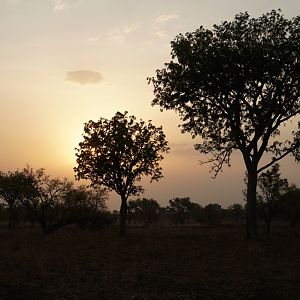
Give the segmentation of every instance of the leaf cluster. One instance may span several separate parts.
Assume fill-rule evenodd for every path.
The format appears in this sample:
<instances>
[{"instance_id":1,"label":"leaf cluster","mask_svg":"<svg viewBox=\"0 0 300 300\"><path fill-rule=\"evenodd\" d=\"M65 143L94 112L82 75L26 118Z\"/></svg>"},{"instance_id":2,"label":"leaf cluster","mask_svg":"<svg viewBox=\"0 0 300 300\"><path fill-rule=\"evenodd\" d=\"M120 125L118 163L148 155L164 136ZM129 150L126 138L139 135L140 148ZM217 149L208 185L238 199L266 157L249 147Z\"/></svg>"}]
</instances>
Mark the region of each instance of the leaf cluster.
<instances>
[{"instance_id":1,"label":"leaf cluster","mask_svg":"<svg viewBox=\"0 0 300 300\"><path fill-rule=\"evenodd\" d=\"M264 152L269 151L274 155L274 160L278 160L290 153L299 158L299 136L300 126L293 133L293 138L284 142L276 141L269 146L270 139L280 135L280 126L300 113L300 91L299 87L300 71L300 16L296 17L290 20L285 19L280 11L272 11L257 18L250 18L248 13L239 13L232 22L224 22L220 25L214 25L213 30L208 30L201 27L192 33L180 34L171 43L172 50L171 54L172 60L162 69L156 71L156 76L148 79L153 84L155 97L152 104L157 105L164 109L172 109L178 112L182 120L182 131L191 133L193 137L201 137L201 142L194 146L203 154L212 154L213 158L209 162L213 163L212 168L216 175L222 168L224 163L230 165L230 156L234 150L239 149L243 154L247 168L253 165L257 165Z\"/></svg>"},{"instance_id":2,"label":"leaf cluster","mask_svg":"<svg viewBox=\"0 0 300 300\"><path fill-rule=\"evenodd\" d=\"M77 179L87 179L91 180L92 184L98 184L103 185L110 190L114 190L120 195L125 198L131 195L137 195L144 189L135 183L140 181L142 175L151 176L151 181L156 180L162 177L162 169L159 165L159 161L163 159L162 153L168 152L169 148L161 127L155 127L151 122L137 121L134 116L128 116L126 111L124 114L119 112L110 120L101 117L97 122L91 121L85 124L84 129L83 140L76 149L77 165L74 169Z\"/></svg>"}]
</instances>

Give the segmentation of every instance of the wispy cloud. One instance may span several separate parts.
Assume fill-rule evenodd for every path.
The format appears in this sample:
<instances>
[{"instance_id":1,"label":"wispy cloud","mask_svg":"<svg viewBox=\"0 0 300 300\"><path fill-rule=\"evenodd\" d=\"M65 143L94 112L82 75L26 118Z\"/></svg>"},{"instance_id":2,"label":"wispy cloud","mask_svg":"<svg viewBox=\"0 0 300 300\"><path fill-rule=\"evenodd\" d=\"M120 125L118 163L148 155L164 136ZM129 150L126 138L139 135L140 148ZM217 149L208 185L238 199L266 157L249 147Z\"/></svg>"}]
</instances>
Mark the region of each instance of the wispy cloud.
<instances>
[{"instance_id":1,"label":"wispy cloud","mask_svg":"<svg viewBox=\"0 0 300 300\"><path fill-rule=\"evenodd\" d=\"M155 19L156 24L157 23L162 23L172 20L177 19L180 17L176 14L164 14L159 16Z\"/></svg>"},{"instance_id":2,"label":"wispy cloud","mask_svg":"<svg viewBox=\"0 0 300 300\"><path fill-rule=\"evenodd\" d=\"M82 0L53 0L54 2L54 11L60 11L73 7L79 6L79 5Z\"/></svg>"},{"instance_id":3,"label":"wispy cloud","mask_svg":"<svg viewBox=\"0 0 300 300\"><path fill-rule=\"evenodd\" d=\"M134 31L135 31L139 28L137 25L131 24L133 25L127 25L122 28L119 28L112 31L108 34L108 39L120 42L124 41L124 40L126 36Z\"/></svg>"},{"instance_id":4,"label":"wispy cloud","mask_svg":"<svg viewBox=\"0 0 300 300\"><path fill-rule=\"evenodd\" d=\"M65 9L69 7L69 5L63 0L54 0L54 10L56 11L60 11Z\"/></svg>"},{"instance_id":5,"label":"wispy cloud","mask_svg":"<svg viewBox=\"0 0 300 300\"><path fill-rule=\"evenodd\" d=\"M153 36L155 36L160 39L164 39L165 38L169 35L170 27L173 24L170 24L170 21L175 20L179 18L179 15L175 14L164 14L157 16L154 20L154 25L153 30L154 28Z\"/></svg>"},{"instance_id":6,"label":"wispy cloud","mask_svg":"<svg viewBox=\"0 0 300 300\"><path fill-rule=\"evenodd\" d=\"M164 38L168 35L166 30L160 30L156 31L152 34L155 36L159 38Z\"/></svg>"},{"instance_id":7,"label":"wispy cloud","mask_svg":"<svg viewBox=\"0 0 300 300\"><path fill-rule=\"evenodd\" d=\"M96 84L102 81L104 79L103 78L100 73L94 71L86 70L77 70L75 71L67 72L66 80L71 82L76 83L83 85L88 84Z\"/></svg>"},{"instance_id":8,"label":"wispy cloud","mask_svg":"<svg viewBox=\"0 0 300 300\"><path fill-rule=\"evenodd\" d=\"M88 40L90 42L95 42L99 40L99 38L95 36L91 36L93 37L89 37Z\"/></svg>"},{"instance_id":9,"label":"wispy cloud","mask_svg":"<svg viewBox=\"0 0 300 300\"><path fill-rule=\"evenodd\" d=\"M123 28L123 32L126 34L128 34L138 29L138 26L136 25L127 25Z\"/></svg>"}]
</instances>

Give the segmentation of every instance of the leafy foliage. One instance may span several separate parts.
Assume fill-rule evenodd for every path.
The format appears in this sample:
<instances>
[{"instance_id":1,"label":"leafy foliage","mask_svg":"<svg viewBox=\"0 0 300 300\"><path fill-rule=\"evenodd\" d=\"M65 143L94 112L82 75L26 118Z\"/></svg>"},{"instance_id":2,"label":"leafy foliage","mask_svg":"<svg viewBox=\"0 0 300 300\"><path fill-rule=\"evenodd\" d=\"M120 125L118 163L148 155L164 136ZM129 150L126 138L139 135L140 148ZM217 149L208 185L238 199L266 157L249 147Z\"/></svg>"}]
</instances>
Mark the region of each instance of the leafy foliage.
<instances>
[{"instance_id":1,"label":"leafy foliage","mask_svg":"<svg viewBox=\"0 0 300 300\"><path fill-rule=\"evenodd\" d=\"M108 193L106 189L99 186L94 186L93 188L89 188L83 185L72 189L66 194L64 202L64 207L67 212L68 218L72 222L77 224L81 227L86 227L95 228L107 226L113 222L113 219L109 212L107 211L106 202L108 198Z\"/></svg>"},{"instance_id":2,"label":"leafy foliage","mask_svg":"<svg viewBox=\"0 0 300 300\"><path fill-rule=\"evenodd\" d=\"M66 210L64 207L65 196L69 193L73 186L72 182L66 179L52 178L46 174L44 169L34 170L28 166L22 171L24 177L27 178L27 185L23 186L22 197L22 204L27 208L31 221L39 224L45 233L51 232L72 222L66 218Z\"/></svg>"},{"instance_id":3,"label":"leafy foliage","mask_svg":"<svg viewBox=\"0 0 300 300\"><path fill-rule=\"evenodd\" d=\"M142 175L150 176L151 181L160 179L162 176L162 169L158 164L163 158L162 153L168 152L169 148L164 134L161 127L155 127L151 122L137 121L134 116L127 116L127 112L123 113L117 112L111 120L100 118L98 122L90 121L84 125L83 141L76 150L77 161L77 165L74 169L77 179L89 179L93 184L99 184L104 186L120 195L121 199L120 220L120 234L123 236L127 214L127 200L129 196L139 195L143 190L142 186L137 184L141 179Z\"/></svg>"},{"instance_id":4,"label":"leafy foliage","mask_svg":"<svg viewBox=\"0 0 300 300\"><path fill-rule=\"evenodd\" d=\"M300 189L296 187L291 187L281 198L279 202L279 208L280 212L284 219L290 223L293 227L300 223Z\"/></svg>"},{"instance_id":5,"label":"leafy foliage","mask_svg":"<svg viewBox=\"0 0 300 300\"><path fill-rule=\"evenodd\" d=\"M191 201L190 197L186 197L182 198L177 197L169 200L169 205L167 206L167 210L168 210L175 224L183 224L190 218L191 214L191 210L193 206L193 202Z\"/></svg>"},{"instance_id":6,"label":"leafy foliage","mask_svg":"<svg viewBox=\"0 0 300 300\"><path fill-rule=\"evenodd\" d=\"M160 206L158 202L156 200L152 199L142 198L143 199L129 200L128 205L128 216L129 220L132 220L136 222L145 223L146 225L151 224L157 222L159 215L160 210Z\"/></svg>"},{"instance_id":7,"label":"leafy foliage","mask_svg":"<svg viewBox=\"0 0 300 300\"><path fill-rule=\"evenodd\" d=\"M191 132L194 137L199 136L203 139L202 143L195 146L201 153L213 154L213 170L217 173L224 163L229 163L232 150L239 149L246 155L246 163L257 162L265 151L272 152L276 161L287 152L299 155L299 132L293 132L294 140L281 143L277 141L267 146L269 139L280 134L279 127L300 112L299 70L300 66L300 16L288 21L278 12L272 11L259 18L251 20L247 13L242 13L236 16L234 21L215 25L213 31L207 30L201 27L194 32L183 35L178 35L172 43L172 62L165 64L165 69L157 70L156 77L149 80L154 84L155 97L152 104L157 104L166 109L174 109L180 113L183 121L182 130Z\"/></svg>"},{"instance_id":8,"label":"leafy foliage","mask_svg":"<svg viewBox=\"0 0 300 300\"><path fill-rule=\"evenodd\" d=\"M252 231L256 231L256 186L257 174L289 154L300 160L300 121L288 140L279 140L281 128L288 122L296 118L300 112L300 91L299 87L300 71L300 16L289 20L284 18L279 11L272 11L257 18L252 18L246 13L239 13L232 22L224 22L220 25L214 25L213 30L208 30L201 27L195 31L184 35L180 34L171 42L172 52L172 60L162 69L156 71L156 76L148 80L153 83L155 97L152 104L168 110L172 109L178 112L182 120L182 131L191 133L193 137L200 137L200 142L194 146L201 153L211 155L210 161L215 177L221 171L224 164L230 165L231 152L238 150L242 153L249 178L247 196L250 227ZM260 166L261 158L267 152L273 156L268 162Z\"/></svg>"},{"instance_id":9,"label":"leafy foliage","mask_svg":"<svg viewBox=\"0 0 300 300\"><path fill-rule=\"evenodd\" d=\"M157 180L163 176L158 162L164 158L161 153L169 151L165 137L161 127L156 127L149 121L147 125L144 121L137 122L134 116L127 117L127 111L123 114L118 112L111 120L100 118L98 122L90 121L84 125L84 130L83 141L76 150L77 162L78 166L74 168L78 179L88 179L95 183L106 186L108 189L116 191L120 195L124 195L126 198L131 195L137 195L143 191L143 187L135 184L140 181L142 175L151 176L151 180Z\"/></svg>"},{"instance_id":10,"label":"leafy foliage","mask_svg":"<svg viewBox=\"0 0 300 300\"><path fill-rule=\"evenodd\" d=\"M19 170L14 172L9 172L5 173L0 171L0 197L5 203L9 211L9 227L15 227L16 219L16 206L20 205L20 201L22 198L22 194L24 187L26 183L26 179L23 174Z\"/></svg>"},{"instance_id":11,"label":"leafy foliage","mask_svg":"<svg viewBox=\"0 0 300 300\"><path fill-rule=\"evenodd\" d=\"M264 172L259 175L258 180L258 184L259 190L257 200L258 198L258 210L259 214L264 221L267 225L267 233L270 234L270 226L273 219L276 213L276 206L282 195L288 191L289 185L287 179L282 179L279 170L279 164L275 163L271 169Z\"/></svg>"},{"instance_id":12,"label":"leafy foliage","mask_svg":"<svg viewBox=\"0 0 300 300\"><path fill-rule=\"evenodd\" d=\"M244 209L242 205L238 203L235 203L231 205L228 207L228 211L231 215L232 213L236 224L242 219L244 213Z\"/></svg>"},{"instance_id":13,"label":"leafy foliage","mask_svg":"<svg viewBox=\"0 0 300 300\"><path fill-rule=\"evenodd\" d=\"M222 206L216 203L211 203L213 204L209 204L204 207L204 214L205 222L211 227L213 227L217 225L221 222L223 216L223 212L221 207Z\"/></svg>"}]
</instances>

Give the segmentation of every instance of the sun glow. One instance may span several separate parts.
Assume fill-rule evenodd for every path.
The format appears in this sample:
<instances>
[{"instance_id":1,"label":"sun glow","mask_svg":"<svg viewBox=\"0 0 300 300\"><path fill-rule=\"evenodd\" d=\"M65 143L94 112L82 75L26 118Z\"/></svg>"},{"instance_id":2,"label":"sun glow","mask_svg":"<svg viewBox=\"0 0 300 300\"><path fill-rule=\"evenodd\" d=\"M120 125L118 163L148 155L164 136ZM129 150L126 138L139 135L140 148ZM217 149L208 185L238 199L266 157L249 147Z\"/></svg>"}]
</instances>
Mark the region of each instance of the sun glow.
<instances>
[{"instance_id":1,"label":"sun glow","mask_svg":"<svg viewBox=\"0 0 300 300\"><path fill-rule=\"evenodd\" d=\"M49 1L0 0L0 30L2 42L0 53L0 100L1 104L0 117L0 134L1 138L0 157L1 170L14 170L25 167L27 163L34 168L44 168L52 176L66 176L73 180L76 161L75 149L83 139L84 124L90 120L98 121L100 117L111 119L117 111L122 113L126 111L138 119L151 120L156 127L162 125L171 149L162 162L165 178L147 188L148 196L166 200L170 196L186 195L197 198L213 200L214 193L219 193L223 203L237 201L241 190L230 187L230 182L234 183L243 176L244 163L239 161L229 170L225 168L224 173L228 181L226 185L221 181L211 181L207 166L199 166L200 155L192 148L198 139L192 140L189 134L182 135L178 126L180 119L173 111L160 112L158 106L151 107L153 96L152 86L147 84L147 77L155 75L155 70L162 67L170 58L170 43L177 34L191 31L203 25L206 29L225 20L231 20L235 14L244 11L249 11L250 15L257 16L274 8L274 0L259 1L219 1L217 10L215 1L190 1L188 6L184 1L177 1L175 6L171 1L130 1L130 6L118 1ZM277 4L289 19L299 12L299 0L277 0ZM291 160L290 165L282 161L283 173L293 182L299 186L299 166ZM289 130L293 127L288 124L284 129Z\"/></svg>"}]
</instances>

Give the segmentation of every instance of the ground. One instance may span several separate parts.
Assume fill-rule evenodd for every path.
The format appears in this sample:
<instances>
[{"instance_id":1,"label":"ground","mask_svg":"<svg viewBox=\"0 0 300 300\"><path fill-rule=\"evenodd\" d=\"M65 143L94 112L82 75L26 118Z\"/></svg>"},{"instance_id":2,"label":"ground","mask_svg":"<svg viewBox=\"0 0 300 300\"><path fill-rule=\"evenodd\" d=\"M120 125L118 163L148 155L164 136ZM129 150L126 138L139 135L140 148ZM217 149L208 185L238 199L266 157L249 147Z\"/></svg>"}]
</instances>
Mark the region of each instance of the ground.
<instances>
[{"instance_id":1,"label":"ground","mask_svg":"<svg viewBox=\"0 0 300 300\"><path fill-rule=\"evenodd\" d=\"M1 245L0 250L0 299L22 300L49 299L105 299L109 300L120 299L128 300L157 299L273 299L284 299L289 300L300 299L300 240L289 227L279 226L274 228L271 237L262 236L261 241L246 241L244 227L236 226L215 228L191 227L169 227L151 226L147 228L130 227L127 236L122 238L117 236L117 228L96 231L67 228L46 236L36 229L28 228L19 228L12 230L1 227L0 232Z\"/></svg>"}]
</instances>

